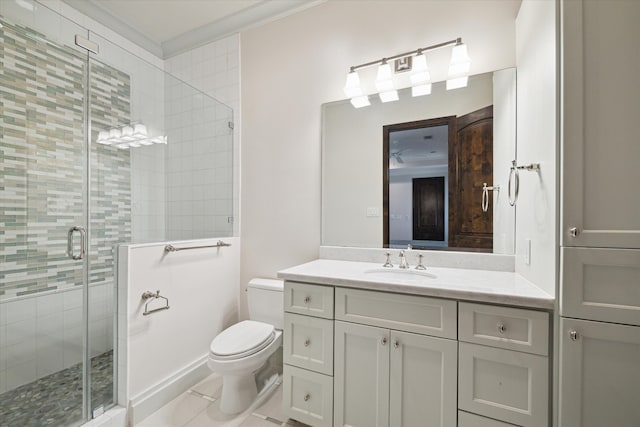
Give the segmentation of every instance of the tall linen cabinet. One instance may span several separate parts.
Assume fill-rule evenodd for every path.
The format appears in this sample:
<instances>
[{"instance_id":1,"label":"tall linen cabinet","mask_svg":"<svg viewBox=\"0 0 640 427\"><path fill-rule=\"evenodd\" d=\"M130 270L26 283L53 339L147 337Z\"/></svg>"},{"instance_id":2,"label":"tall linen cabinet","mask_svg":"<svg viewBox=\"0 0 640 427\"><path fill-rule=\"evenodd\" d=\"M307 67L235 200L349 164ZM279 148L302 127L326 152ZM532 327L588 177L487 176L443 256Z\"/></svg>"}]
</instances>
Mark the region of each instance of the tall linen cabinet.
<instances>
[{"instance_id":1,"label":"tall linen cabinet","mask_svg":"<svg viewBox=\"0 0 640 427\"><path fill-rule=\"evenodd\" d=\"M635 125L640 122L640 52L637 47L640 36L640 2L636 0L563 0L561 4L561 133L561 178L560 361L558 424L563 427L637 426L640 419L640 141Z\"/></svg>"}]
</instances>

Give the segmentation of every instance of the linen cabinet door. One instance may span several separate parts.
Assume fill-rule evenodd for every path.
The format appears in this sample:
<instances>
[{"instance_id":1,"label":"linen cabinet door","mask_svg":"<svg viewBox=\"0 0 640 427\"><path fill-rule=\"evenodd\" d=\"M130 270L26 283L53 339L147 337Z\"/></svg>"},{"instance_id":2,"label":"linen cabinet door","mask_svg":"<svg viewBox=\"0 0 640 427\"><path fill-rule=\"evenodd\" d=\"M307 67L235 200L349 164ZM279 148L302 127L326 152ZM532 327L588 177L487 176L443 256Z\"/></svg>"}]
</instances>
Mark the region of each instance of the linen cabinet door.
<instances>
[{"instance_id":1,"label":"linen cabinet door","mask_svg":"<svg viewBox=\"0 0 640 427\"><path fill-rule=\"evenodd\" d=\"M563 427L598 427L605 426L628 427L637 427L640 422L640 327L562 318L561 323L560 356L560 388L559 425Z\"/></svg>"},{"instance_id":2,"label":"linen cabinet door","mask_svg":"<svg viewBox=\"0 0 640 427\"><path fill-rule=\"evenodd\" d=\"M335 325L334 388L334 427L388 427L389 420L389 331L386 329L336 321Z\"/></svg>"},{"instance_id":3,"label":"linen cabinet door","mask_svg":"<svg viewBox=\"0 0 640 427\"><path fill-rule=\"evenodd\" d=\"M390 417L389 425L395 427L456 427L457 399L457 341L403 332L392 331L390 353Z\"/></svg>"},{"instance_id":4,"label":"linen cabinet door","mask_svg":"<svg viewBox=\"0 0 640 427\"><path fill-rule=\"evenodd\" d=\"M562 1L562 42L563 46L562 105L562 246L578 246L620 248L640 248L640 201L636 186L640 179L640 147L637 136L637 125L640 114L640 86L637 82L640 56L628 52L637 52L638 26L640 19L640 2L636 1Z\"/></svg>"}]
</instances>

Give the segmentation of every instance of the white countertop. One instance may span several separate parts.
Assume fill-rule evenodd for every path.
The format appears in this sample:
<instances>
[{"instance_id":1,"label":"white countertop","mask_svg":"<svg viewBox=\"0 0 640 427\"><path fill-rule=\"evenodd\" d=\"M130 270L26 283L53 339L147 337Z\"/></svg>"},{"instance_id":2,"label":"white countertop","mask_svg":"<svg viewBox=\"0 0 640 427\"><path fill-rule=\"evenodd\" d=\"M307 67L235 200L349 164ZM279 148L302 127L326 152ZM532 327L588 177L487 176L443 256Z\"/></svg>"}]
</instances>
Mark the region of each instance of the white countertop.
<instances>
[{"instance_id":1,"label":"white countertop","mask_svg":"<svg viewBox=\"0 0 640 427\"><path fill-rule=\"evenodd\" d=\"M424 272L432 276L421 275L414 270L401 270L396 266L385 270L381 264L362 262L319 259L314 261L279 271L278 278L288 280L337 286L439 297L446 298L548 309L554 308L554 297L517 274L512 272L434 267L429 268Z\"/></svg>"}]
</instances>

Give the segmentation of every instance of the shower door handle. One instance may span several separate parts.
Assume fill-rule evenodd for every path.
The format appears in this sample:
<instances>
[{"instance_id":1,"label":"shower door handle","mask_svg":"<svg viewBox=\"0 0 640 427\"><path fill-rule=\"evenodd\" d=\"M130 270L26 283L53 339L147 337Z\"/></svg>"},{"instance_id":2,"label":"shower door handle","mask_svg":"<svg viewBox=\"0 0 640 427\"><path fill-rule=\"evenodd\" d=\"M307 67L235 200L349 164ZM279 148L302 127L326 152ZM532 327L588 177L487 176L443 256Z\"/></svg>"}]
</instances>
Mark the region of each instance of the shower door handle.
<instances>
[{"instance_id":1,"label":"shower door handle","mask_svg":"<svg viewBox=\"0 0 640 427\"><path fill-rule=\"evenodd\" d=\"M67 254L71 259L76 260L80 260L84 258L86 253L86 231L84 227L76 226L70 228L68 232L68 241ZM75 232L79 232L80 238L80 253L76 255L74 252L74 244L73 239Z\"/></svg>"}]
</instances>

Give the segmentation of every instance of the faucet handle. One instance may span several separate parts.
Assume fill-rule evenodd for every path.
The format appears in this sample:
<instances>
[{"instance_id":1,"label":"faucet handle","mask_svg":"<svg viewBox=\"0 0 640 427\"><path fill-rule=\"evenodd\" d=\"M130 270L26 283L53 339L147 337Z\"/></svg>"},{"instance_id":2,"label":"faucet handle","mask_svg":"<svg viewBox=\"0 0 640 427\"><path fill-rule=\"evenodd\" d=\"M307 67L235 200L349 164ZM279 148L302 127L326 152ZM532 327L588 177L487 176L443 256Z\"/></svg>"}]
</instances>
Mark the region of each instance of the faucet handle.
<instances>
[{"instance_id":1,"label":"faucet handle","mask_svg":"<svg viewBox=\"0 0 640 427\"><path fill-rule=\"evenodd\" d=\"M399 268L404 269L410 268L409 267L406 258L406 257L403 250L401 250L399 254L400 259L400 263Z\"/></svg>"},{"instance_id":2,"label":"faucet handle","mask_svg":"<svg viewBox=\"0 0 640 427\"><path fill-rule=\"evenodd\" d=\"M383 267L388 268L394 267L393 266L393 265L390 261L390 252L386 251L388 252L385 252L386 257L386 261L383 265Z\"/></svg>"},{"instance_id":3,"label":"faucet handle","mask_svg":"<svg viewBox=\"0 0 640 427\"><path fill-rule=\"evenodd\" d=\"M416 265L415 269L418 270L426 270L426 268L423 264L423 254L418 254L418 265Z\"/></svg>"}]
</instances>

